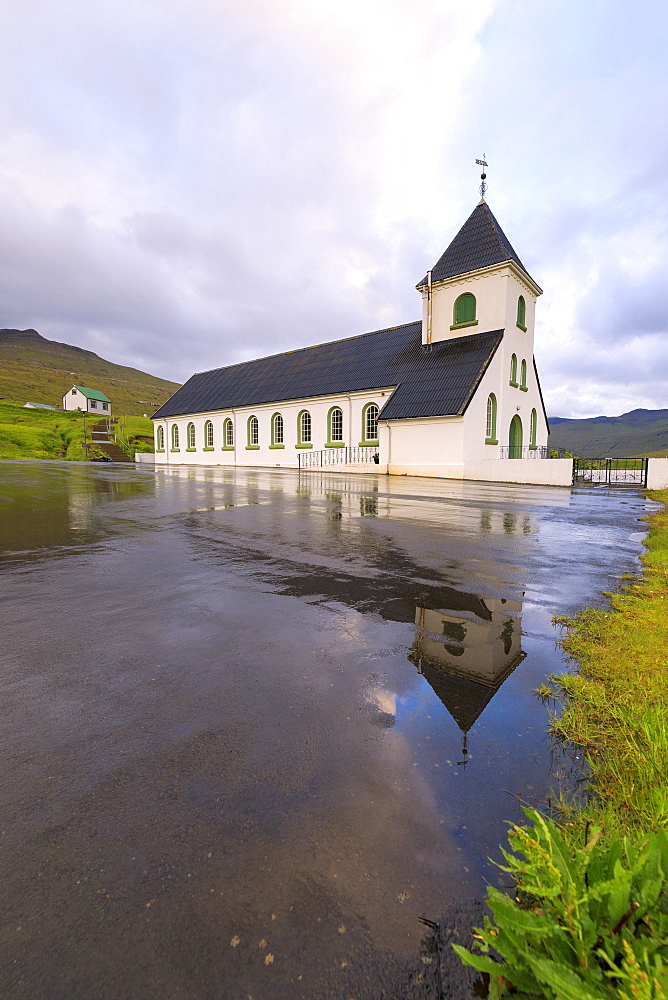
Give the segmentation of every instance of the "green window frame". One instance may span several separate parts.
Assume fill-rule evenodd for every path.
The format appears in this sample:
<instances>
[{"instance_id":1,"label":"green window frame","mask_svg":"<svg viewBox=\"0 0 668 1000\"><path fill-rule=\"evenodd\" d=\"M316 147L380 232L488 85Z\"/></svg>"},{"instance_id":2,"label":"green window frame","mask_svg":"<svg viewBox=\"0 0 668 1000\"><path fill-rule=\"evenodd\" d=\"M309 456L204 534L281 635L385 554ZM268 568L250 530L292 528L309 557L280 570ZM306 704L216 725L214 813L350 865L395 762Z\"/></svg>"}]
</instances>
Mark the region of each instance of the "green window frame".
<instances>
[{"instance_id":1,"label":"green window frame","mask_svg":"<svg viewBox=\"0 0 668 1000\"><path fill-rule=\"evenodd\" d=\"M497 401L494 393L490 393L487 400L486 417L486 427L485 444L494 445L498 444L496 431L497 417Z\"/></svg>"},{"instance_id":2,"label":"green window frame","mask_svg":"<svg viewBox=\"0 0 668 1000\"><path fill-rule=\"evenodd\" d=\"M518 299L516 325L525 333L527 329L526 324L526 302L523 295L520 295Z\"/></svg>"},{"instance_id":3,"label":"green window frame","mask_svg":"<svg viewBox=\"0 0 668 1000\"><path fill-rule=\"evenodd\" d=\"M453 308L453 322L450 329L455 329L477 325L476 312L476 300L474 295L470 292L465 292L455 300Z\"/></svg>"},{"instance_id":4,"label":"green window frame","mask_svg":"<svg viewBox=\"0 0 668 1000\"><path fill-rule=\"evenodd\" d=\"M212 421L207 420L204 425L204 446L202 450L209 451L214 449L214 430Z\"/></svg>"},{"instance_id":5,"label":"green window frame","mask_svg":"<svg viewBox=\"0 0 668 1000\"><path fill-rule=\"evenodd\" d=\"M532 451L537 449L536 438L537 440L537 411L534 407L531 411L530 420L530 442L529 447Z\"/></svg>"},{"instance_id":6,"label":"green window frame","mask_svg":"<svg viewBox=\"0 0 668 1000\"><path fill-rule=\"evenodd\" d=\"M305 409L300 411L297 417L297 439L296 448L312 448L312 420L310 412Z\"/></svg>"},{"instance_id":7,"label":"green window frame","mask_svg":"<svg viewBox=\"0 0 668 1000\"><path fill-rule=\"evenodd\" d=\"M361 446L378 444L378 419L380 410L377 404L373 401L368 403L363 407L362 414L362 438L359 444Z\"/></svg>"},{"instance_id":8,"label":"green window frame","mask_svg":"<svg viewBox=\"0 0 668 1000\"><path fill-rule=\"evenodd\" d=\"M281 413L277 412L273 414L271 421L271 441L270 448L275 449L280 449L284 448L284 421Z\"/></svg>"},{"instance_id":9,"label":"green window frame","mask_svg":"<svg viewBox=\"0 0 668 1000\"><path fill-rule=\"evenodd\" d=\"M177 424L173 424L171 430L171 450L176 452L180 451L179 442L179 428Z\"/></svg>"},{"instance_id":10,"label":"green window frame","mask_svg":"<svg viewBox=\"0 0 668 1000\"><path fill-rule=\"evenodd\" d=\"M328 412L327 419L327 438L326 447L344 447L343 422L343 409L339 406L332 406Z\"/></svg>"},{"instance_id":11,"label":"green window frame","mask_svg":"<svg viewBox=\"0 0 668 1000\"><path fill-rule=\"evenodd\" d=\"M513 387L518 387L517 376L517 357L515 353L511 354L510 370L510 374L509 385Z\"/></svg>"},{"instance_id":12,"label":"green window frame","mask_svg":"<svg viewBox=\"0 0 668 1000\"><path fill-rule=\"evenodd\" d=\"M246 450L259 450L259 422L256 415L252 415L248 417L247 426L247 443Z\"/></svg>"},{"instance_id":13,"label":"green window frame","mask_svg":"<svg viewBox=\"0 0 668 1000\"><path fill-rule=\"evenodd\" d=\"M164 429L162 425L158 425L156 429L156 451L160 452L164 452L165 448L164 439Z\"/></svg>"},{"instance_id":14,"label":"green window frame","mask_svg":"<svg viewBox=\"0 0 668 1000\"><path fill-rule=\"evenodd\" d=\"M187 426L186 433L186 451L191 452L196 450L195 426L193 422L189 422Z\"/></svg>"},{"instance_id":15,"label":"green window frame","mask_svg":"<svg viewBox=\"0 0 668 1000\"><path fill-rule=\"evenodd\" d=\"M519 388L523 391L528 391L527 380L527 363L524 358L521 363L521 371L520 384Z\"/></svg>"},{"instance_id":16,"label":"green window frame","mask_svg":"<svg viewBox=\"0 0 668 1000\"><path fill-rule=\"evenodd\" d=\"M234 450L234 427L232 419L228 417L223 421L223 443L222 450Z\"/></svg>"}]
</instances>

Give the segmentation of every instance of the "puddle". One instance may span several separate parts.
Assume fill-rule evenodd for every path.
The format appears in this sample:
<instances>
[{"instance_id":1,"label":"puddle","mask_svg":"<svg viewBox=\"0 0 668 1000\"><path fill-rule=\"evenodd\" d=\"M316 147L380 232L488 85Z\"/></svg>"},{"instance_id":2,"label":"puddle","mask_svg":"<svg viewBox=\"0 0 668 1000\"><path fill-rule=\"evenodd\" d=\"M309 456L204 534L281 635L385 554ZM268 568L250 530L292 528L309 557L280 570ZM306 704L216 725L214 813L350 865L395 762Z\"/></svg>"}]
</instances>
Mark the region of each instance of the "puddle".
<instances>
[{"instance_id":1,"label":"puddle","mask_svg":"<svg viewBox=\"0 0 668 1000\"><path fill-rule=\"evenodd\" d=\"M555 758L546 735L547 709L532 694L548 673L564 668L551 619L595 602L620 574L636 571L642 536L637 522L653 506L631 491L556 490L415 479L219 469L143 469L40 463L0 463L0 584L2 588L2 733L5 844L12 862L1 888L8 929L2 995L13 998L95 997L99 1000L222 997L268 1000L343 996L377 997L418 948L425 929L418 921L483 893L500 875L489 860L505 837L505 821L519 817L518 796L540 804L568 762Z\"/></svg>"}]
</instances>

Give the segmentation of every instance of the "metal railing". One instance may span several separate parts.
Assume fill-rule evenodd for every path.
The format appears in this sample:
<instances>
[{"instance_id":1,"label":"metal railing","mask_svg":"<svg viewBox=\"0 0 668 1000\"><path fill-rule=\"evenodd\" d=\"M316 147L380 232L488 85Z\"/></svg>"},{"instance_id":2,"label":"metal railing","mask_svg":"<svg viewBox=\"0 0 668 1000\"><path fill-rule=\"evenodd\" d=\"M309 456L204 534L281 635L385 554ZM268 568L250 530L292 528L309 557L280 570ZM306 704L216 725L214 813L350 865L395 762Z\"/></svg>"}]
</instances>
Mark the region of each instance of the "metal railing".
<instances>
[{"instance_id":1,"label":"metal railing","mask_svg":"<svg viewBox=\"0 0 668 1000\"><path fill-rule=\"evenodd\" d=\"M604 458L596 459L576 458L574 462L573 475L573 483L587 483L612 486L619 485L632 485L646 487L648 463L647 458Z\"/></svg>"},{"instance_id":2,"label":"metal railing","mask_svg":"<svg viewBox=\"0 0 668 1000\"><path fill-rule=\"evenodd\" d=\"M551 457L551 449L546 446L533 447L527 446L518 446L511 445L500 447L500 458L505 459L546 459Z\"/></svg>"},{"instance_id":3,"label":"metal railing","mask_svg":"<svg viewBox=\"0 0 668 1000\"><path fill-rule=\"evenodd\" d=\"M298 458L298 469L319 468L357 464L379 464L379 452L377 446L361 446L332 448L315 451L300 451Z\"/></svg>"},{"instance_id":4,"label":"metal railing","mask_svg":"<svg viewBox=\"0 0 668 1000\"><path fill-rule=\"evenodd\" d=\"M114 439L113 440L124 453L130 458L134 458L134 451L127 441L126 441L119 435L114 432L112 432L110 436Z\"/></svg>"}]
</instances>

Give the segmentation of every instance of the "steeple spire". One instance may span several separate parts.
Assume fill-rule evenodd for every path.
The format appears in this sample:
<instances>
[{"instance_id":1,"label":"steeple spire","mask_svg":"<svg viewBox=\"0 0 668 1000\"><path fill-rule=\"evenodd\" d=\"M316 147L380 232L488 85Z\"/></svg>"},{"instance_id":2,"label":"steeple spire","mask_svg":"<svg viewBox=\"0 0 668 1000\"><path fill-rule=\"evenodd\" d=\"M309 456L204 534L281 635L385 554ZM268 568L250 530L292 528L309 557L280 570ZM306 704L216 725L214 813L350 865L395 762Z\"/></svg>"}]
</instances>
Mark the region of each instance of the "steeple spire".
<instances>
[{"instance_id":1,"label":"steeple spire","mask_svg":"<svg viewBox=\"0 0 668 1000\"><path fill-rule=\"evenodd\" d=\"M483 171L481 174L481 183L479 189L480 194L483 201L487 189L486 176L487 176L485 171L488 165L485 159L485 155L483 152L483 159L476 159L475 163L483 167Z\"/></svg>"}]
</instances>

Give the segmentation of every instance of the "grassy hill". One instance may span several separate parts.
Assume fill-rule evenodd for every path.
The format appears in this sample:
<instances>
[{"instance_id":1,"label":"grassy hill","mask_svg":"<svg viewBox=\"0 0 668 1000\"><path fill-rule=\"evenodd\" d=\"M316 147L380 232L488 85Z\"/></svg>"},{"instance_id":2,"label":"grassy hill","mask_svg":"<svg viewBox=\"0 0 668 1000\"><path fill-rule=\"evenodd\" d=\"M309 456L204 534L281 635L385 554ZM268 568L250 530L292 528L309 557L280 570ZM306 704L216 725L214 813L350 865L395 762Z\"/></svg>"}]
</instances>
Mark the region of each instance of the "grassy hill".
<instances>
[{"instance_id":1,"label":"grassy hill","mask_svg":"<svg viewBox=\"0 0 668 1000\"><path fill-rule=\"evenodd\" d=\"M22 404L28 401L61 406L63 393L74 383L101 390L111 399L113 414L139 415L146 413L150 415L178 389L179 384L152 376L133 368L114 364L87 350L46 339L34 330L20 330L0 329L0 398Z\"/></svg>"},{"instance_id":2,"label":"grassy hill","mask_svg":"<svg viewBox=\"0 0 668 1000\"><path fill-rule=\"evenodd\" d=\"M603 416L584 419L550 418L550 447L568 450L579 456L588 458L607 457L668 456L668 409L654 410L637 409L616 417Z\"/></svg>"},{"instance_id":3,"label":"grassy hill","mask_svg":"<svg viewBox=\"0 0 668 1000\"><path fill-rule=\"evenodd\" d=\"M100 454L92 440L92 429L97 417L74 411L27 409L19 404L0 401L0 460L33 460L40 459L83 460L94 458ZM132 451L153 452L153 425L150 419L132 415L118 418L114 423L113 431L126 441Z\"/></svg>"}]
</instances>

